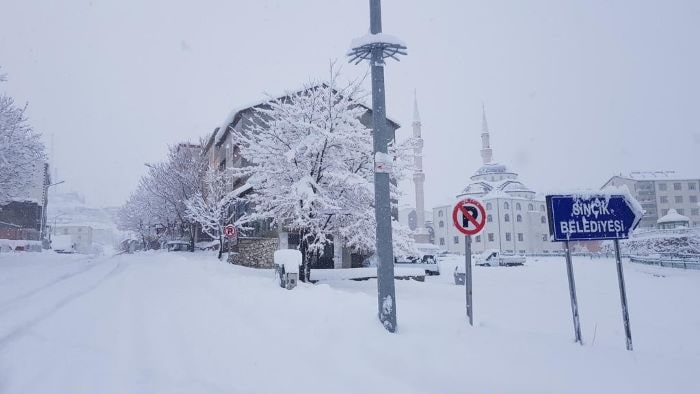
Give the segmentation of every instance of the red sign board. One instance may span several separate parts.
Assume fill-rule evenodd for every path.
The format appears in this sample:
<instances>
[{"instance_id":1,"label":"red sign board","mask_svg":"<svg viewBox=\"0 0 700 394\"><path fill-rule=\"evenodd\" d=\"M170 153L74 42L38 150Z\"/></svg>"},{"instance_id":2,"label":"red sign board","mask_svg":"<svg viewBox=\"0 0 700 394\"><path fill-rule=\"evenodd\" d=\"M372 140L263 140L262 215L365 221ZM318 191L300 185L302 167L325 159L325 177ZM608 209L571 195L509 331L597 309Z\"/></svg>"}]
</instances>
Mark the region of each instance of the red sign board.
<instances>
[{"instance_id":1,"label":"red sign board","mask_svg":"<svg viewBox=\"0 0 700 394\"><path fill-rule=\"evenodd\" d=\"M236 228L234 225L230 224L224 227L224 235L228 238L233 238L236 236L237 232Z\"/></svg>"},{"instance_id":2,"label":"red sign board","mask_svg":"<svg viewBox=\"0 0 700 394\"><path fill-rule=\"evenodd\" d=\"M458 202L454 207L452 216L453 222L457 230L466 235L475 235L482 231L486 223L486 213L484 207L479 201L472 199L465 199Z\"/></svg>"}]
</instances>

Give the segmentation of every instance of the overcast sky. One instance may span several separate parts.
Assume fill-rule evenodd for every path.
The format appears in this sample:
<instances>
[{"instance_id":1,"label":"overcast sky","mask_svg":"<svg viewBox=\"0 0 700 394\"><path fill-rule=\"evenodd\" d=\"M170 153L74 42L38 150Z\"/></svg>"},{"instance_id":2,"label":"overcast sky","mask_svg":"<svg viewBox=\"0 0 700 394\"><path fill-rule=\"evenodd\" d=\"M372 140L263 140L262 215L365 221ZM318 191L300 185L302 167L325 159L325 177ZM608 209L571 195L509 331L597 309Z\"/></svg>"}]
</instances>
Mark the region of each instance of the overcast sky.
<instances>
[{"instance_id":1,"label":"overcast sky","mask_svg":"<svg viewBox=\"0 0 700 394\"><path fill-rule=\"evenodd\" d=\"M614 173L636 170L675 170L700 174L700 1L597 0L563 1L514 0L472 1L383 0L384 31L401 37L408 45L410 55L386 68L388 114L404 125L398 135L410 135L414 87L418 93L425 142L426 208L451 200L480 164L481 101L485 102L495 159L518 171L523 181L536 190L600 187ZM4 88L20 102L28 102L32 125L44 134L48 147L53 136L53 163L66 189L78 191L96 205L121 205L146 169L143 163L163 160L168 144L205 137L235 107L257 100L264 92L277 93L327 75L329 58L343 62L351 39L368 31L368 0L145 1L129 0L77 0L67 1L3 0L0 6L0 65L9 78ZM366 66L344 65L348 78L366 71Z\"/></svg>"}]
</instances>

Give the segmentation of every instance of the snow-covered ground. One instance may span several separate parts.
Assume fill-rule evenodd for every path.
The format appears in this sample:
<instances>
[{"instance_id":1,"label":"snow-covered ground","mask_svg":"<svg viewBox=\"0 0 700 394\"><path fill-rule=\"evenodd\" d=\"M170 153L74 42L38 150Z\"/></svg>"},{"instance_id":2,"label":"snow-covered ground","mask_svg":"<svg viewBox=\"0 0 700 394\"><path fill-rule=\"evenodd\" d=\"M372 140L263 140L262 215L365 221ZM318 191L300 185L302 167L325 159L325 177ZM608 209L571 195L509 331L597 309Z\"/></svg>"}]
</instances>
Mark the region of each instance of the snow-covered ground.
<instances>
[{"instance_id":1,"label":"snow-covered ground","mask_svg":"<svg viewBox=\"0 0 700 394\"><path fill-rule=\"evenodd\" d=\"M574 259L585 346L574 345L565 269L562 258L530 259L524 267L504 268L474 267L475 328L466 324L463 287L453 286L451 274L427 278L425 282L397 281L398 332L390 335L376 320L376 281L336 281L311 285L301 284L291 292L277 286L272 271L247 269L220 262L208 254L151 252L111 257L66 256L49 253L0 254L0 392L5 393L425 393L586 393L609 392L640 393L700 392L700 272L625 264L634 352L625 351L615 267L612 260ZM457 256L442 263L442 269L449 272L461 260Z\"/></svg>"}]
</instances>

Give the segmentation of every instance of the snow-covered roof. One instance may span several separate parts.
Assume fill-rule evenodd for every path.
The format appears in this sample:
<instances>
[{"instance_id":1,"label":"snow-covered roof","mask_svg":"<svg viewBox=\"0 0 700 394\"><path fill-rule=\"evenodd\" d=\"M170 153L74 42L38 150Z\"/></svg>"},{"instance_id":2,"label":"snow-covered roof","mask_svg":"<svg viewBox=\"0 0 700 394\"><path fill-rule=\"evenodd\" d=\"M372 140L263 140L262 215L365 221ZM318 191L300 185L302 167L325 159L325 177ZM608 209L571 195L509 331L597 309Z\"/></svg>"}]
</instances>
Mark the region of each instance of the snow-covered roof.
<instances>
[{"instance_id":1,"label":"snow-covered roof","mask_svg":"<svg viewBox=\"0 0 700 394\"><path fill-rule=\"evenodd\" d=\"M497 174L501 174L505 173L512 174L516 174L509 170L506 165L498 163L486 163L479 168L474 175Z\"/></svg>"},{"instance_id":2,"label":"snow-covered roof","mask_svg":"<svg viewBox=\"0 0 700 394\"><path fill-rule=\"evenodd\" d=\"M690 219L684 215L680 215L675 209L670 209L667 214L657 220L657 224L670 223L682 222L689 223Z\"/></svg>"},{"instance_id":3,"label":"snow-covered roof","mask_svg":"<svg viewBox=\"0 0 700 394\"><path fill-rule=\"evenodd\" d=\"M216 129L212 137L215 141L215 145L220 145L229 133L229 126L236 121L236 117L242 112L265 104L275 100L281 99L285 97L293 95L312 88L306 87L302 87L297 89L285 91L284 93L272 95L272 94L265 93L264 97L256 101L237 107L230 111L218 128L218 133ZM393 124L397 130L401 127L400 123L396 120L387 115L385 115L387 121ZM372 107L362 102L357 102L357 104L372 112Z\"/></svg>"},{"instance_id":4,"label":"snow-covered roof","mask_svg":"<svg viewBox=\"0 0 700 394\"><path fill-rule=\"evenodd\" d=\"M683 173L675 171L635 171L628 173L622 173L618 175L623 178L635 180L677 180L700 179L700 174L691 174Z\"/></svg>"}]
</instances>

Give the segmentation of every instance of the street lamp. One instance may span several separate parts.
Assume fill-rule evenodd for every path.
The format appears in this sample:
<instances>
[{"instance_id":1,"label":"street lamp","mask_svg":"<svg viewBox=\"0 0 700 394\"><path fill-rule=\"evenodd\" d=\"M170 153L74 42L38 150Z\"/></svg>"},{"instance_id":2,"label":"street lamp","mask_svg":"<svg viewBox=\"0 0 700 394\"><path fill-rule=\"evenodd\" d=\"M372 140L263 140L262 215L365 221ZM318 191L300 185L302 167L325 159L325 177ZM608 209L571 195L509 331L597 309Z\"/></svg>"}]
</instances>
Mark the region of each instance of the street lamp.
<instances>
[{"instance_id":1,"label":"street lamp","mask_svg":"<svg viewBox=\"0 0 700 394\"><path fill-rule=\"evenodd\" d=\"M385 93L384 78L384 59L388 57L398 60L398 55L406 55L406 46L399 40L394 37L382 33L381 20L381 7L380 0L370 0L370 34L352 41L352 47L348 54L349 62L357 64L363 60L369 60L371 65L372 97L373 146L375 165L374 171L375 197L376 236L378 293L378 317L385 328L390 332L395 332L397 324L396 319L396 302L394 280L394 261L392 239L390 188L391 159L388 154L388 143L390 138L386 125Z\"/></svg>"}]
</instances>

